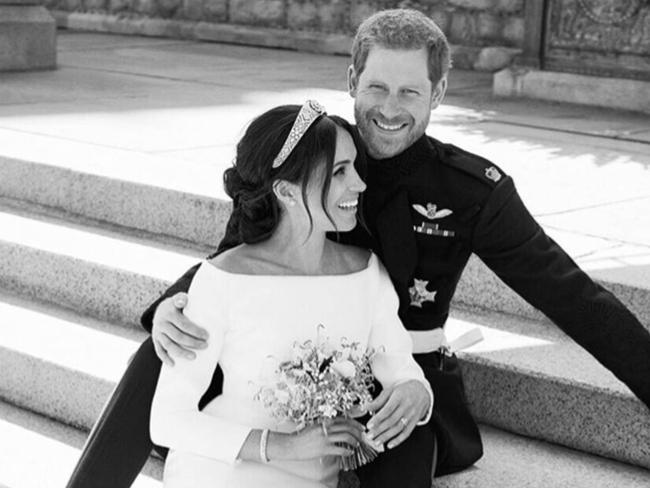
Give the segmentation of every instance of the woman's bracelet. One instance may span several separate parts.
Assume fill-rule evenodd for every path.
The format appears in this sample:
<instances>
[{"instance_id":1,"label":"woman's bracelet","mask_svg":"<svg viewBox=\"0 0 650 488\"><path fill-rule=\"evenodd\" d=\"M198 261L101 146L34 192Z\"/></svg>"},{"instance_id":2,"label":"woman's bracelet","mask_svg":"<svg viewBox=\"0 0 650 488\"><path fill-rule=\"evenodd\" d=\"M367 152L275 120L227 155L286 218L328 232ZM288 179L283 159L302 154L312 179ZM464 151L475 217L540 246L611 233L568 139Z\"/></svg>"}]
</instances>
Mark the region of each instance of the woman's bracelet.
<instances>
[{"instance_id":1,"label":"woman's bracelet","mask_svg":"<svg viewBox=\"0 0 650 488\"><path fill-rule=\"evenodd\" d=\"M260 437L259 452L262 463L268 463L269 461L267 454L267 448L269 432L269 429L263 429Z\"/></svg>"}]
</instances>

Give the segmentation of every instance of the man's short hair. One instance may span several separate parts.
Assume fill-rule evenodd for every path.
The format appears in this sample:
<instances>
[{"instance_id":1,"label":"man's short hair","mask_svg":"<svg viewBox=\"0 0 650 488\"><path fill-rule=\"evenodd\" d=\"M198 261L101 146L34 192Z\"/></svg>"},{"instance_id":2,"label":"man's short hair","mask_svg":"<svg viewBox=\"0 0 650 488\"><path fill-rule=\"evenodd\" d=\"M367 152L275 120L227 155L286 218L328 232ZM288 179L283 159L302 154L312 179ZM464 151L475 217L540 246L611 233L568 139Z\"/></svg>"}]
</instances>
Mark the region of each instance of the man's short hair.
<instances>
[{"instance_id":1,"label":"man's short hair","mask_svg":"<svg viewBox=\"0 0 650 488\"><path fill-rule=\"evenodd\" d=\"M415 49L426 48L428 52L428 66L429 78L435 87L442 77L449 71L451 64L449 44L444 34L434 21L419 11L410 9L391 9L377 12L360 24L354 39L352 49L352 61L355 72L358 76L363 72L370 49L374 46L390 49Z\"/></svg>"}]
</instances>

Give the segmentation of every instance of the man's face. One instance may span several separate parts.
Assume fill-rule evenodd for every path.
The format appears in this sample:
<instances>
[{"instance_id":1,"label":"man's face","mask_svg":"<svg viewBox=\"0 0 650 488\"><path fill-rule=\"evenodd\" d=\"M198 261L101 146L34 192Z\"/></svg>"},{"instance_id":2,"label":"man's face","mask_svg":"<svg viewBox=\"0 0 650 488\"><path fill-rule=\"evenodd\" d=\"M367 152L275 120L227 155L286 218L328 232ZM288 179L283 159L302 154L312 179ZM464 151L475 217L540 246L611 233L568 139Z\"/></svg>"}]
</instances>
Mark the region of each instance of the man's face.
<instances>
[{"instance_id":1,"label":"man's face","mask_svg":"<svg viewBox=\"0 0 650 488\"><path fill-rule=\"evenodd\" d=\"M428 54L425 48L414 50L401 50L389 49L373 46L369 52L364 69L360 76L355 73L353 67L349 68L348 77L350 95L355 99L354 106L356 123L371 156L377 159L385 159L401 153L423 135L428 124L431 110L438 106L446 90L446 77L434 88L429 78L428 69Z\"/></svg>"}]
</instances>

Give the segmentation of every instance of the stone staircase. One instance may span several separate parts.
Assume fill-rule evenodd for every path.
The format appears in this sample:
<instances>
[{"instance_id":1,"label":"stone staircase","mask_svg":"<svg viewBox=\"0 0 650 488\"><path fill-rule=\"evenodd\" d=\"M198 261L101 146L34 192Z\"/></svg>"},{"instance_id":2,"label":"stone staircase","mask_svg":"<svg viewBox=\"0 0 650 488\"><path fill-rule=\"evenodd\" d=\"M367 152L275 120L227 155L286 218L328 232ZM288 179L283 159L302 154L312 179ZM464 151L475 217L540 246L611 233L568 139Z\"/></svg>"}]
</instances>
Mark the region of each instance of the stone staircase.
<instances>
[{"instance_id":1,"label":"stone staircase","mask_svg":"<svg viewBox=\"0 0 650 488\"><path fill-rule=\"evenodd\" d=\"M220 195L205 195L185 181L221 181L214 174L188 175L184 167L151 158L123 161L109 150L80 148L51 153L53 163L0 156L0 393L0 488L63 487L76 461L84 439L130 357L146 335L137 324L141 311L182 272L206 254L220 237L230 204ZM451 338L474 326L481 327L486 340L461 354L471 406L482 425L486 455L473 469L435 481L439 487L646 487L650 485L650 412L612 375L562 333L503 286L477 260L472 260L459 287L455 308L447 328ZM650 289L611 280L604 284L616 291L646 325L650 326ZM161 462L152 458L134 487L160 486ZM84 158L85 165L71 163Z\"/></svg>"}]
</instances>

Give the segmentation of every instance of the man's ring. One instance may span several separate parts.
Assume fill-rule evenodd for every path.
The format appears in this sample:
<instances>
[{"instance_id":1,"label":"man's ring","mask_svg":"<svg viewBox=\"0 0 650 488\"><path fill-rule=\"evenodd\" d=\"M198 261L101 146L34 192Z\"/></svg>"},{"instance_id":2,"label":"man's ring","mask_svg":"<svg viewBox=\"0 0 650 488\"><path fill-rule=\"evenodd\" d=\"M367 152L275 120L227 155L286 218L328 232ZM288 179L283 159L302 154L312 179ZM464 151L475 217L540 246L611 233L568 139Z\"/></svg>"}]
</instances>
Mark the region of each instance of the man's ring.
<instances>
[{"instance_id":1,"label":"man's ring","mask_svg":"<svg viewBox=\"0 0 650 488\"><path fill-rule=\"evenodd\" d=\"M408 419L404 417L403 416L400 420L400 421L403 426L403 428L406 428L408 425Z\"/></svg>"}]
</instances>

